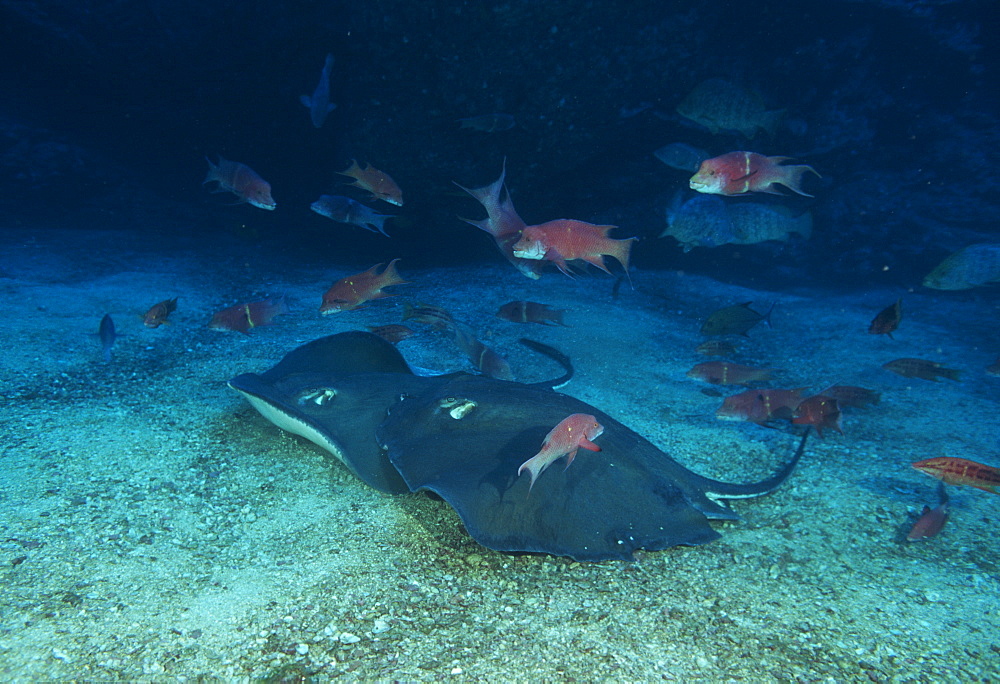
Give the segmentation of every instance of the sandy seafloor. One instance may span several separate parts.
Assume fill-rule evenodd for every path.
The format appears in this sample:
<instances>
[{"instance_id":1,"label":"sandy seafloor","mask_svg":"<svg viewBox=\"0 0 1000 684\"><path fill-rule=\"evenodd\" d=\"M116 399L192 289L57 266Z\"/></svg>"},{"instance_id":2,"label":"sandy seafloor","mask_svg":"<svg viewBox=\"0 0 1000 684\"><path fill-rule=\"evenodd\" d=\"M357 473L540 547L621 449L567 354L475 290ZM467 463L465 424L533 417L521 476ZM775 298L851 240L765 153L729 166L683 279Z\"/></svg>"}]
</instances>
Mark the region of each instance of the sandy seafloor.
<instances>
[{"instance_id":1,"label":"sandy seafloor","mask_svg":"<svg viewBox=\"0 0 1000 684\"><path fill-rule=\"evenodd\" d=\"M995 681L1000 678L1000 550L997 543L1000 497L978 490L950 487L953 516L940 537L920 543L898 542L900 527L936 494L936 481L908 467L915 460L944 455L1000 463L999 379L983 372L1000 353L996 289L945 293L916 288L845 294L791 286L779 292L753 291L670 270L634 272L637 289L611 299L612 279L602 274L572 279L553 272L531 282L503 263L426 271L398 266L410 285L395 288L402 296L324 319L317 314L320 297L334 280L372 265L333 255L328 266L297 266L263 245L230 245L225 237L160 243L122 233L9 230L0 244L0 389L0 677L6 681L346 678L350 680L743 681ZM753 329L734 361L785 369L771 386L820 389L835 381L880 390L881 405L845 411L844 434L813 440L792 480L768 498L733 502L743 521L717 525L723 537L711 544L638 554L637 562L577 563L564 558L502 555L475 544L447 505L422 495L392 497L367 488L326 452L269 424L224 383L236 374L267 369L293 347L326 334L399 321L404 299L445 306L509 359L519 380L553 377L559 369L514 342L529 335L571 355L578 373L564 391L604 409L698 473L734 481L758 481L790 457L797 439L792 431L717 420L712 413L722 401L684 373L705 358L695 353L702 318L721 306L751 300L763 307L775 299L774 327ZM285 293L294 311L249 336L206 329L212 312L235 303ZM416 365L448 371L469 367L448 336L423 329L399 348ZM567 310L568 327L517 325L492 316L500 303L525 298ZM961 383L902 379L879 366L904 355L938 360L964 371ZM895 340L865 332L873 315L902 295L905 317ZM171 325L146 330L138 317L154 302L176 296L180 303ZM94 335L102 314L111 313L120 332L111 364L104 364Z\"/></svg>"}]
</instances>

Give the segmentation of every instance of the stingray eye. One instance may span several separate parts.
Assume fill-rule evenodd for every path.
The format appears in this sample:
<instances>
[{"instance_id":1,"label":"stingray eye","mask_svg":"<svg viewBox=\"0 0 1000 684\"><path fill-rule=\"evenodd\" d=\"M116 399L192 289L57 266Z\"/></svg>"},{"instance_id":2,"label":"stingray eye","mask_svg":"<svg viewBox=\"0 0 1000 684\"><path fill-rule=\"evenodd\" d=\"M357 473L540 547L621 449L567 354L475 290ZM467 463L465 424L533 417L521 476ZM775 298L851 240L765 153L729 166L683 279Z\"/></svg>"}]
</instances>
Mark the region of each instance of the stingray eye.
<instances>
[{"instance_id":1,"label":"stingray eye","mask_svg":"<svg viewBox=\"0 0 1000 684\"><path fill-rule=\"evenodd\" d=\"M332 388L316 388L306 390L299 394L297 400L299 404L314 404L318 406L325 406L335 398L337 391Z\"/></svg>"},{"instance_id":2,"label":"stingray eye","mask_svg":"<svg viewBox=\"0 0 1000 684\"><path fill-rule=\"evenodd\" d=\"M452 418L458 420L462 419L478 406L475 402L467 398L448 397L439 401L439 408L447 411Z\"/></svg>"}]
</instances>

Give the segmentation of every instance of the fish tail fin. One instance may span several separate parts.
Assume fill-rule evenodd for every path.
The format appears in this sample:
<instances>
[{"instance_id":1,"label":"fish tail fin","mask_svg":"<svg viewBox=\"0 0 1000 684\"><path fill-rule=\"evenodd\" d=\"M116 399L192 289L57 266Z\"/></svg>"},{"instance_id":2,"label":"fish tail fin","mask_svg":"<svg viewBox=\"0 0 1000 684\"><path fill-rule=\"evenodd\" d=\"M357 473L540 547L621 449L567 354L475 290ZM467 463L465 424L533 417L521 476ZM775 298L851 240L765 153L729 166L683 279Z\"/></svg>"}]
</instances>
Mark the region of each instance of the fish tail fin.
<instances>
[{"instance_id":1,"label":"fish tail fin","mask_svg":"<svg viewBox=\"0 0 1000 684\"><path fill-rule=\"evenodd\" d=\"M808 165L791 165L778 167L781 173L781 179L775 181L785 186L797 194L807 197L815 197L804 191L801 186L804 175L810 172L821 178L820 174Z\"/></svg>"},{"instance_id":2,"label":"fish tail fin","mask_svg":"<svg viewBox=\"0 0 1000 684\"><path fill-rule=\"evenodd\" d=\"M219 169L219 165L212 162L210 158L206 156L205 159L209 166L205 179L202 184L204 185L211 182L220 182ZM221 164L222 159L220 158L219 164Z\"/></svg>"},{"instance_id":3,"label":"fish tail fin","mask_svg":"<svg viewBox=\"0 0 1000 684\"><path fill-rule=\"evenodd\" d=\"M385 230L384 225L387 220L394 217L391 215L382 215L378 214L373 216L367 221L366 226L375 226L377 232L386 237L390 237L388 233Z\"/></svg>"},{"instance_id":4,"label":"fish tail fin","mask_svg":"<svg viewBox=\"0 0 1000 684\"><path fill-rule=\"evenodd\" d=\"M937 372L944 377L954 381L959 382L960 378L961 371L959 369L941 368Z\"/></svg>"},{"instance_id":5,"label":"fish tail fin","mask_svg":"<svg viewBox=\"0 0 1000 684\"><path fill-rule=\"evenodd\" d=\"M767 328L773 329L772 321L771 320L771 316L777 302L776 303L776 299L771 305L767 312L763 317L763 322L769 327Z\"/></svg>"},{"instance_id":6,"label":"fish tail fin","mask_svg":"<svg viewBox=\"0 0 1000 684\"><path fill-rule=\"evenodd\" d=\"M630 275L629 266L630 254L632 246L639 238L634 237L625 239L612 241L612 245L607 253L618 261L622 266L632 288L634 290Z\"/></svg>"}]
</instances>

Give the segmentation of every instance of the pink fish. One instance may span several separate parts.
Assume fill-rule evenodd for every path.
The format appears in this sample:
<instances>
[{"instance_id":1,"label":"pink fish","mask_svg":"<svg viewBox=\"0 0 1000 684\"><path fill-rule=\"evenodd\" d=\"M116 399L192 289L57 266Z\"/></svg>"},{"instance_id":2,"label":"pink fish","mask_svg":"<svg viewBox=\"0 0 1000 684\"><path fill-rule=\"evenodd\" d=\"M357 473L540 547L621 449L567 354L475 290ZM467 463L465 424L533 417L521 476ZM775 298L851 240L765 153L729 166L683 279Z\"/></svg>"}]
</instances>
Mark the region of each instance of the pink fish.
<instances>
[{"instance_id":1,"label":"pink fish","mask_svg":"<svg viewBox=\"0 0 1000 684\"><path fill-rule=\"evenodd\" d=\"M939 505L933 509L925 505L921 514L907 535L906 540L911 542L924 540L936 536L943 528L949 517L949 499L944 489L944 483L939 483L938 493L939 497Z\"/></svg>"},{"instance_id":2,"label":"pink fish","mask_svg":"<svg viewBox=\"0 0 1000 684\"><path fill-rule=\"evenodd\" d=\"M592 441L603 433L604 428L593 415L577 413L569 416L556 425L546 436L541 449L537 454L523 463L518 470L518 476L526 469L531 473L531 482L529 486L529 493L537 478L551 463L563 456L567 456L566 469L572 463L580 447L592 451L601 451L601 448Z\"/></svg>"},{"instance_id":3,"label":"pink fish","mask_svg":"<svg viewBox=\"0 0 1000 684\"><path fill-rule=\"evenodd\" d=\"M214 164L206 158L210 168L202 185L215 181L218 185L214 192L230 191L239 197L241 203L246 202L253 206L267 210L272 210L276 208L276 204L271 195L271 186L249 167L244 164L227 160L220 156L218 164Z\"/></svg>"}]
</instances>

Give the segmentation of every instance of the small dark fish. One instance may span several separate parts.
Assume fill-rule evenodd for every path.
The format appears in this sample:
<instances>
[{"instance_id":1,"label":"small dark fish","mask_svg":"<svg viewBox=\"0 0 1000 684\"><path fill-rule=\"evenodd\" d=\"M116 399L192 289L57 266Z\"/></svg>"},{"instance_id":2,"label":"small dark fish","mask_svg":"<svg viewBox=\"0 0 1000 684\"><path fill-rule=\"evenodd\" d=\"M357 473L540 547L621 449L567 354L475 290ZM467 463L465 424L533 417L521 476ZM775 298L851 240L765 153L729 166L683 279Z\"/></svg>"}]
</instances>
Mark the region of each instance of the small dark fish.
<instances>
[{"instance_id":1,"label":"small dark fish","mask_svg":"<svg viewBox=\"0 0 1000 684\"><path fill-rule=\"evenodd\" d=\"M774 307L774 302L767 313L763 315L750 308L752 301L723 308L716 311L707 318L701 329L701 333L705 335L715 335L738 334L747 336L747 332L763 320L771 328L771 322L770 318Z\"/></svg>"},{"instance_id":2,"label":"small dark fish","mask_svg":"<svg viewBox=\"0 0 1000 684\"><path fill-rule=\"evenodd\" d=\"M904 377L923 379L936 382L942 377L956 382L960 381L960 370L947 368L940 363L922 359L912 358L901 358L886 363L881 367Z\"/></svg>"},{"instance_id":3,"label":"small dark fish","mask_svg":"<svg viewBox=\"0 0 1000 684\"><path fill-rule=\"evenodd\" d=\"M379 214L367 206L348 197L333 195L323 195L309 206L312 211L340 223L351 224L373 232L377 232L387 237L384 226L385 221L394 216Z\"/></svg>"},{"instance_id":4,"label":"small dark fish","mask_svg":"<svg viewBox=\"0 0 1000 684\"><path fill-rule=\"evenodd\" d=\"M144 326L151 328L155 328L164 323L168 322L168 317L177 307L177 297L162 301L152 306L143 317Z\"/></svg>"},{"instance_id":5,"label":"small dark fish","mask_svg":"<svg viewBox=\"0 0 1000 684\"><path fill-rule=\"evenodd\" d=\"M491 349L474 337L474 333L466 324L454 323L453 330L456 342L474 365L485 375L494 379L513 381L514 377L508 362Z\"/></svg>"},{"instance_id":6,"label":"small dark fish","mask_svg":"<svg viewBox=\"0 0 1000 684\"><path fill-rule=\"evenodd\" d=\"M391 324L380 326L369 326L367 330L381 337L390 343L395 344L413 335L414 331L406 326L398 324Z\"/></svg>"},{"instance_id":7,"label":"small dark fish","mask_svg":"<svg viewBox=\"0 0 1000 684\"><path fill-rule=\"evenodd\" d=\"M285 296L280 296L236 305L215 313L208 325L209 329L225 331L235 331L248 335L252 328L270 324L276 316L286 314L290 312Z\"/></svg>"},{"instance_id":8,"label":"small dark fish","mask_svg":"<svg viewBox=\"0 0 1000 684\"><path fill-rule=\"evenodd\" d=\"M939 505L933 509L925 505L920 516L906 536L906 541L912 542L932 538L940 532L948 520L950 512L949 507L949 498L945 491L944 483L939 483L938 487Z\"/></svg>"},{"instance_id":9,"label":"small dark fish","mask_svg":"<svg viewBox=\"0 0 1000 684\"><path fill-rule=\"evenodd\" d=\"M819 394L830 397L837 400L838 404L843 407L861 408L869 404L878 404L880 400L880 393L876 391L854 386L834 385L822 390Z\"/></svg>"},{"instance_id":10,"label":"small dark fish","mask_svg":"<svg viewBox=\"0 0 1000 684\"><path fill-rule=\"evenodd\" d=\"M516 123L515 118L511 115L500 113L489 114L458 119L462 129L469 129L487 133L501 132L512 129Z\"/></svg>"},{"instance_id":11,"label":"small dark fish","mask_svg":"<svg viewBox=\"0 0 1000 684\"><path fill-rule=\"evenodd\" d=\"M114 324L110 314L105 314L100 323L98 334L102 346L103 358L105 362L111 362L111 351L116 338L120 336L116 332Z\"/></svg>"},{"instance_id":12,"label":"small dark fish","mask_svg":"<svg viewBox=\"0 0 1000 684\"><path fill-rule=\"evenodd\" d=\"M454 319L448 311L441 307L430 305L420 304L415 305L408 303L404 303L403 320L411 320L415 322L432 326L435 330L443 330L451 328L455 323Z\"/></svg>"},{"instance_id":13,"label":"small dark fish","mask_svg":"<svg viewBox=\"0 0 1000 684\"><path fill-rule=\"evenodd\" d=\"M892 339L892 332L898 328L902 318L901 299L898 299L895 303L882 310L872 321L868 330L869 334L886 334Z\"/></svg>"},{"instance_id":14,"label":"small dark fish","mask_svg":"<svg viewBox=\"0 0 1000 684\"><path fill-rule=\"evenodd\" d=\"M526 301L512 301L501 306L496 316L517 323L536 323L546 325L558 325L567 327L563 320L564 310L554 310L541 303Z\"/></svg>"}]
</instances>

